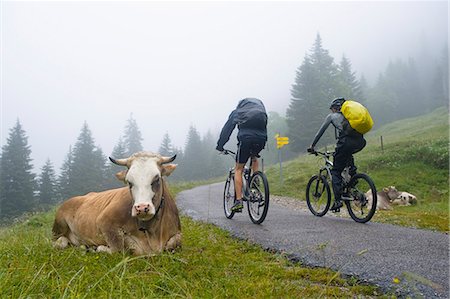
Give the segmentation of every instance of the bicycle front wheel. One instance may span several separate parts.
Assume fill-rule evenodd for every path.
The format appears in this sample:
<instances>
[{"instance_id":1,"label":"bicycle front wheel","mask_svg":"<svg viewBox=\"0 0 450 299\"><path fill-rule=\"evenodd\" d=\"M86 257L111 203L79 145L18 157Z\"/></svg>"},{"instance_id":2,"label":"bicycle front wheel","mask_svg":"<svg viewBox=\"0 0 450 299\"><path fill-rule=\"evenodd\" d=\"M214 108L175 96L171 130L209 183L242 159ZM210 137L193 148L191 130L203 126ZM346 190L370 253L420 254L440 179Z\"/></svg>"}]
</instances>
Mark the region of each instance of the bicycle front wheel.
<instances>
[{"instance_id":1,"label":"bicycle front wheel","mask_svg":"<svg viewBox=\"0 0 450 299\"><path fill-rule=\"evenodd\" d=\"M375 214L377 202L377 193L375 185L371 178L367 175L363 173L358 173L352 177L349 183L348 182L347 192L350 199L345 201L348 211L352 219L357 222L362 223L368 222L373 216ZM372 197L367 193L371 191Z\"/></svg>"},{"instance_id":2,"label":"bicycle front wheel","mask_svg":"<svg viewBox=\"0 0 450 299\"><path fill-rule=\"evenodd\" d=\"M261 171L256 171L252 176L249 187L249 197L247 201L248 212L250 217L251 221L256 224L261 224L265 219L268 211L269 205L269 186L267 178Z\"/></svg>"},{"instance_id":3,"label":"bicycle front wheel","mask_svg":"<svg viewBox=\"0 0 450 299\"><path fill-rule=\"evenodd\" d=\"M231 209L234 204L235 196L235 191L234 176L229 176L226 181L225 183L223 199L224 214L228 219L232 219L235 213Z\"/></svg>"},{"instance_id":4,"label":"bicycle front wheel","mask_svg":"<svg viewBox=\"0 0 450 299\"><path fill-rule=\"evenodd\" d=\"M306 190L306 201L309 209L314 215L319 217L323 216L328 212L331 202L331 194L329 184L324 176L314 175L310 179L307 185Z\"/></svg>"}]
</instances>

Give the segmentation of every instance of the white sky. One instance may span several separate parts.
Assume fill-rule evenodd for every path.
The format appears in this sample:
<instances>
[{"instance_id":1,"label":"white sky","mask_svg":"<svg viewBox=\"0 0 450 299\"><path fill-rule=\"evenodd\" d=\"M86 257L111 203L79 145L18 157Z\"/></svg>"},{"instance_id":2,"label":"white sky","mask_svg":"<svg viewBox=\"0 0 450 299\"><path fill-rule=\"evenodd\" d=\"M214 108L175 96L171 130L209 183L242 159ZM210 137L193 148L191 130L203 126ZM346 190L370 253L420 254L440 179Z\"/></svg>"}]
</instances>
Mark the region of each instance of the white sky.
<instances>
[{"instance_id":1,"label":"white sky","mask_svg":"<svg viewBox=\"0 0 450 299\"><path fill-rule=\"evenodd\" d=\"M359 76L362 72L369 79L373 79L383 70L390 59L403 58L417 54L420 42L425 40L430 49L438 53L448 41L448 1L381 2L351 1L306 1L192 2L118 1L38 2L0 1L1 36L1 145L5 144L9 131L19 119L29 138L34 166L39 169L48 157L58 171L70 145L74 145L85 120L88 124L97 143L108 156L122 134L127 120L132 112L142 132L145 150L156 151L166 130L176 146L183 147L189 127L192 123L202 135L209 129L215 132L219 131L237 102L244 97L258 97L266 103L266 109L284 114L290 100L290 90L295 78L295 73L313 44L317 33L321 34L324 48L339 62L343 54L349 58Z\"/></svg>"}]
</instances>

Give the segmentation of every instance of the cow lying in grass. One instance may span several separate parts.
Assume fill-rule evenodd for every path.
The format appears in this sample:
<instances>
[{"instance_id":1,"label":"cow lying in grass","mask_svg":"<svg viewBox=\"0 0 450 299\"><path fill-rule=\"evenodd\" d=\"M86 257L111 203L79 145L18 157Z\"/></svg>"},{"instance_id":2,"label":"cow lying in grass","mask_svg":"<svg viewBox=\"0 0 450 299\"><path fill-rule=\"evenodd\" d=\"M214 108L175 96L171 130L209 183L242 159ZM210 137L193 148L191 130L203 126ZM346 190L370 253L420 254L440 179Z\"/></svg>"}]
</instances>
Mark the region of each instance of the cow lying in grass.
<instances>
[{"instance_id":1,"label":"cow lying in grass","mask_svg":"<svg viewBox=\"0 0 450 299\"><path fill-rule=\"evenodd\" d=\"M53 228L53 238L55 247L63 249L70 245L92 247L99 251L112 253L120 251L130 251L136 255L143 255L159 253L165 250L173 250L181 245L181 227L179 215L175 202L171 196L164 178L172 173L176 169L176 164L171 164L175 157L163 157L158 154L146 152L139 152L126 159L109 159L115 164L127 167L127 169L116 174L117 178L125 182L128 186L121 188L99 192L94 192L68 199L57 210Z\"/></svg>"},{"instance_id":2,"label":"cow lying in grass","mask_svg":"<svg viewBox=\"0 0 450 299\"><path fill-rule=\"evenodd\" d=\"M394 205L404 206L408 206L417 202L416 196L413 195L407 192L401 192L397 190L395 186L389 186L391 187L386 187L381 190L377 192L377 210L392 210ZM370 204L372 200L372 193L370 189L366 194L368 200Z\"/></svg>"}]
</instances>

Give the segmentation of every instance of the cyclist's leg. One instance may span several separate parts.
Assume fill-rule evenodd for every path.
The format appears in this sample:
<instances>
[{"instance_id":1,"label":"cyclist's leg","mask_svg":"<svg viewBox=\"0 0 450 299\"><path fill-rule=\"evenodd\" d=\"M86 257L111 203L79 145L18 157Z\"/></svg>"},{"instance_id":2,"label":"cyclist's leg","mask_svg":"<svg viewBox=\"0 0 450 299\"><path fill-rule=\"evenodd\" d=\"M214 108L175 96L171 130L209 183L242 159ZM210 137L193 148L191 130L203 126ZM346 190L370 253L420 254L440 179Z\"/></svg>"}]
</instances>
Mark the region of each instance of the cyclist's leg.
<instances>
[{"instance_id":1,"label":"cyclist's leg","mask_svg":"<svg viewBox=\"0 0 450 299\"><path fill-rule=\"evenodd\" d=\"M353 147L353 151L352 153L354 154L362 150L366 145L366 140L361 136L362 137L352 138L351 143L351 147ZM354 160L353 155L352 155L350 160L348 166L350 166L349 172L350 176L352 176L356 174L357 170L357 168L354 162Z\"/></svg>"},{"instance_id":2,"label":"cyclist's leg","mask_svg":"<svg viewBox=\"0 0 450 299\"><path fill-rule=\"evenodd\" d=\"M349 146L348 139L345 137L338 140L335 151L334 156L333 167L331 170L333 191L335 199L335 203L331 209L334 210L339 208L342 206L341 199L342 194L343 190L343 179L341 174L344 169L349 163L352 157L352 148Z\"/></svg>"},{"instance_id":3,"label":"cyclist's leg","mask_svg":"<svg viewBox=\"0 0 450 299\"><path fill-rule=\"evenodd\" d=\"M235 184L236 196L236 200L242 200L242 184L243 186L242 177L243 169L245 164L236 162L235 171Z\"/></svg>"},{"instance_id":4,"label":"cyclist's leg","mask_svg":"<svg viewBox=\"0 0 450 299\"><path fill-rule=\"evenodd\" d=\"M252 156L251 158L252 162L251 169L252 167L252 173L254 173L259 170L259 162L257 157L256 156Z\"/></svg>"},{"instance_id":5,"label":"cyclist's leg","mask_svg":"<svg viewBox=\"0 0 450 299\"><path fill-rule=\"evenodd\" d=\"M231 209L236 212L242 211L243 205L243 185L242 176L244 167L250 155L249 143L244 140L240 140L238 144L238 148L236 157L235 178L235 182L236 198L235 205Z\"/></svg>"}]
</instances>

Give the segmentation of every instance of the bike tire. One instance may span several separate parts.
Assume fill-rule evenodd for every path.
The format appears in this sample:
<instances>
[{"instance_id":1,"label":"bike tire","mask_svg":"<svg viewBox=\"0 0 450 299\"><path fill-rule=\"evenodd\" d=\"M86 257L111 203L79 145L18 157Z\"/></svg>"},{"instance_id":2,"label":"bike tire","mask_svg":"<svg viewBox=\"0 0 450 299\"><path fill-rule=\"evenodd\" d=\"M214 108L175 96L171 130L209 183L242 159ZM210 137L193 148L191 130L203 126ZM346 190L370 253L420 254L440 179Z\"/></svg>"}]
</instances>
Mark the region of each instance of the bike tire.
<instances>
[{"instance_id":1,"label":"bike tire","mask_svg":"<svg viewBox=\"0 0 450 299\"><path fill-rule=\"evenodd\" d=\"M353 199L349 201L345 201L348 211L350 215L353 220L359 223L365 223L371 220L375 213L377 204L377 191L374 183L372 179L366 174L362 173L358 173L352 177L348 184L347 191L348 195ZM369 189L372 193L372 200L368 200L366 193Z\"/></svg>"},{"instance_id":2,"label":"bike tire","mask_svg":"<svg viewBox=\"0 0 450 299\"><path fill-rule=\"evenodd\" d=\"M306 189L306 199L307 205L312 214L316 216L321 217L325 215L328 211L330 207L331 201L331 192L330 187L327 180L324 176L314 175L309 179ZM314 193L310 193L311 190Z\"/></svg>"},{"instance_id":3,"label":"bike tire","mask_svg":"<svg viewBox=\"0 0 450 299\"><path fill-rule=\"evenodd\" d=\"M254 224L261 224L266 218L269 206L269 186L267 178L261 171L257 171L252 175L249 186L249 197L247 200L247 205L249 216L251 220Z\"/></svg>"},{"instance_id":4,"label":"bike tire","mask_svg":"<svg viewBox=\"0 0 450 299\"><path fill-rule=\"evenodd\" d=\"M234 181L234 176L229 176L226 181L224 186L223 203L224 213L227 219L232 219L235 213L235 212L231 210L231 208L234 204L235 197L236 195Z\"/></svg>"}]
</instances>

